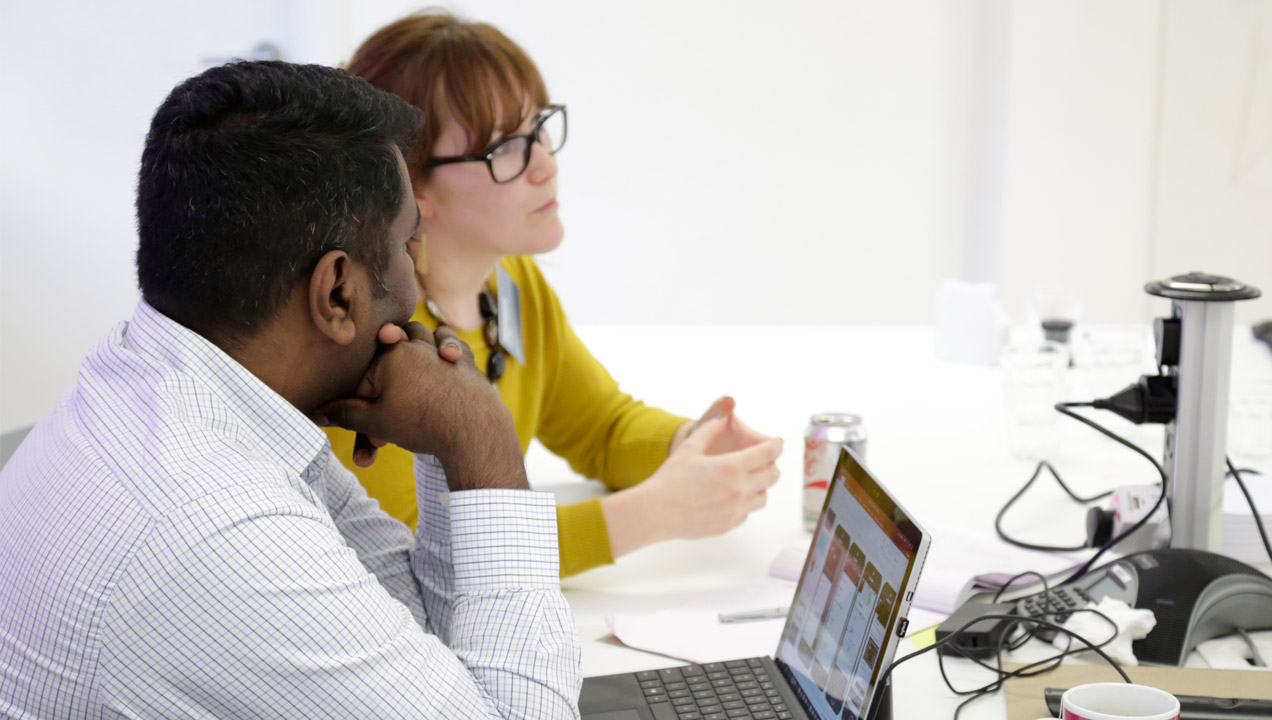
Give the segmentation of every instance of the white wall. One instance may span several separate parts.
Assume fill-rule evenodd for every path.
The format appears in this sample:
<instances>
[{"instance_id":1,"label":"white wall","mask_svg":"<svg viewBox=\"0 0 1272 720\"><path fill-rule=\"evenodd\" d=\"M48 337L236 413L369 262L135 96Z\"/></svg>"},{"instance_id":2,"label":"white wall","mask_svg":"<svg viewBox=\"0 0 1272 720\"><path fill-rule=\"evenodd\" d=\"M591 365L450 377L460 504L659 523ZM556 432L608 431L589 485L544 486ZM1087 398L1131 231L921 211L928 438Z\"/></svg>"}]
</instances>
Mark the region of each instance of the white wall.
<instances>
[{"instance_id":1,"label":"white wall","mask_svg":"<svg viewBox=\"0 0 1272 720\"><path fill-rule=\"evenodd\" d=\"M1022 320L1025 297L1042 283L1078 287L1085 297L1085 320L1144 320L1153 308L1139 290L1147 279L1194 268L1230 273L1272 292L1269 114L1269 3L1262 0L1152 0L1039 2L1032 0L791 0L785 3L649 0L626 2L475 0L453 5L463 14L493 22L526 47L571 113L571 138L560 159L565 245L541 261L577 325L927 323L932 285L941 277L999 281L1010 312ZM152 111L172 85L218 58L244 54L263 39L277 43L291 60L339 63L375 28L417 6L400 0L133 1L124 9L86 1L0 2L0 381L0 432L35 422L70 382L83 352L135 304L133 194L141 143ZM1235 117L1252 117L1244 142L1258 151L1243 156L1239 183L1230 183ZM1272 316L1266 299L1240 306L1238 319Z\"/></svg>"},{"instance_id":2,"label":"white wall","mask_svg":"<svg viewBox=\"0 0 1272 720\"><path fill-rule=\"evenodd\" d=\"M570 138L560 157L561 213L567 228L564 246L542 260L575 323L874 323L923 321L930 303L929 290L936 279L960 272L964 233L972 21L978 2L793 0L779 5L767 2L653 0L625 3L560 0L553 2L460 2L454 9L503 27L540 65L554 99L570 106ZM352 4L351 24L359 41L377 27L415 7L416 3L383 0Z\"/></svg>"},{"instance_id":3,"label":"white wall","mask_svg":"<svg viewBox=\"0 0 1272 720\"><path fill-rule=\"evenodd\" d=\"M137 0L125 4L47 0L21 2L6 0L0 11L0 137L3 165L0 171L0 432L31 424L47 411L63 388L72 382L81 357L111 325L130 315L137 296L133 255L136 246L133 206L136 176L144 135L155 108L177 82L224 58L245 54L260 41L277 37L283 24L283 5L239 0L219 0L215 3L175 3L162 0Z\"/></svg>"},{"instance_id":4,"label":"white wall","mask_svg":"<svg viewBox=\"0 0 1272 720\"><path fill-rule=\"evenodd\" d=\"M1084 321L1131 322L1167 312L1166 303L1142 293L1144 282L1194 270L1228 275L1264 289L1264 298L1237 304L1238 323L1272 318L1272 1L1244 0L1217 3L1206 0L1071 0L1064 2L1014 2L1011 8L1000 276L1003 300L1017 319L1024 319L1028 297L1039 287L1066 288L1082 295Z\"/></svg>"},{"instance_id":5,"label":"white wall","mask_svg":"<svg viewBox=\"0 0 1272 720\"><path fill-rule=\"evenodd\" d=\"M1141 289L1146 279L1149 234L1159 3L1155 0L1075 0L1061 3L1022 2L1013 4L1011 16L1001 267L999 279L1005 304L1018 320L1023 320L1028 297L1038 288L1061 288L1077 292L1083 299L1083 320L1128 322L1142 318L1149 301Z\"/></svg>"},{"instance_id":6,"label":"white wall","mask_svg":"<svg viewBox=\"0 0 1272 720\"><path fill-rule=\"evenodd\" d=\"M1265 291L1262 299L1237 304L1237 322L1272 319L1272 2L1265 0L1234 0L1220 4L1203 0L1172 0L1164 16L1159 127L1157 138L1156 197L1152 213L1153 243L1149 265L1155 277L1184 269L1224 268Z\"/></svg>"}]
</instances>

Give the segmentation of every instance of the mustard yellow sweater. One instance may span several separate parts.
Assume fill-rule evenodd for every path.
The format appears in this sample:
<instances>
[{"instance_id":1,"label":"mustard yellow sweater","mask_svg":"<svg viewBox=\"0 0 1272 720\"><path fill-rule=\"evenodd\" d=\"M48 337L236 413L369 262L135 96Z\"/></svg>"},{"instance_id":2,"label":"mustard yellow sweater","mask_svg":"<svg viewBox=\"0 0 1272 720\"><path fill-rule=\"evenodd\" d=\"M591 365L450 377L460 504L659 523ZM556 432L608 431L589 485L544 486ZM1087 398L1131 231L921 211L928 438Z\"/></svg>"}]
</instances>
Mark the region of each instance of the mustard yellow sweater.
<instances>
[{"instance_id":1,"label":"mustard yellow sweater","mask_svg":"<svg viewBox=\"0 0 1272 720\"><path fill-rule=\"evenodd\" d=\"M496 386L513 416L523 454L533 437L568 462L575 471L616 490L630 487L649 477L667 457L672 436L685 419L641 403L619 390L618 385L575 335L556 296L531 257L507 257L501 263L520 289L525 366L509 356L505 373ZM418 517L411 453L392 445L382 448L373 467L359 468L352 463L353 433L337 429L327 429L335 455L359 477L367 491L390 514L415 529ZM558 508L559 544L562 576L570 575L614 561L599 498L594 500ZM458 334L472 348L477 366L484 369L490 352L480 328ZM432 328L437 324L420 304L412 319Z\"/></svg>"}]
</instances>

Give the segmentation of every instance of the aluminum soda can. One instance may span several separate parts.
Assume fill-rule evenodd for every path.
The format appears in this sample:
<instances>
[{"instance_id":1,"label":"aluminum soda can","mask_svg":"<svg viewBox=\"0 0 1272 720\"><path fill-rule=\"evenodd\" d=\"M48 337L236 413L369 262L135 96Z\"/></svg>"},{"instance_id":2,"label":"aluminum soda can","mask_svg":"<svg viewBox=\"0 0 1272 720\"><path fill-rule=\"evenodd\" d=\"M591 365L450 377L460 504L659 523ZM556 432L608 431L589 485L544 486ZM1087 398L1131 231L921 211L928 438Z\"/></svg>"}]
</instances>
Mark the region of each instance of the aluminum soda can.
<instances>
[{"instance_id":1,"label":"aluminum soda can","mask_svg":"<svg viewBox=\"0 0 1272 720\"><path fill-rule=\"evenodd\" d=\"M812 532L815 528L824 505L832 475L838 462L841 448L847 446L861 463L865 463L867 435L865 427L860 416L846 413L820 413L812 416L804 435L805 445L803 483L803 523L806 530Z\"/></svg>"}]
</instances>

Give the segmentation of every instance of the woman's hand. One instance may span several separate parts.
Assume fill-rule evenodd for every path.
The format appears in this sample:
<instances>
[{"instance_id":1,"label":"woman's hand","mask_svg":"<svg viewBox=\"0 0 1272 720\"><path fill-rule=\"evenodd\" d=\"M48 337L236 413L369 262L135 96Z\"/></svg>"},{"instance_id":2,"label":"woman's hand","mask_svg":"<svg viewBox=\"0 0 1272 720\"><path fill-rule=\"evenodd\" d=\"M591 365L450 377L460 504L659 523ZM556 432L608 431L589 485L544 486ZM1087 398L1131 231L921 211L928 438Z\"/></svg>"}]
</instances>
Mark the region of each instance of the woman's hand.
<instances>
[{"instance_id":1,"label":"woman's hand","mask_svg":"<svg viewBox=\"0 0 1272 720\"><path fill-rule=\"evenodd\" d=\"M707 449L707 453L714 455L745 448L770 439L745 425L733 414L736 404L733 398L724 395L712 403L697 421L683 425L677 431L671 442L669 455L675 451L683 441L709 420L718 417L726 417L729 421L723 432Z\"/></svg>"},{"instance_id":2,"label":"woman's hand","mask_svg":"<svg viewBox=\"0 0 1272 720\"><path fill-rule=\"evenodd\" d=\"M732 413L732 400L724 397L728 410L709 410L715 417L701 421L679 442L667 460L652 476L639 485L603 498L602 507L609 530L612 554L617 557L652 543L664 540L698 538L721 534L739 525L749 514L765 505L767 491L780 477L775 463L782 450L781 439L761 436L740 423Z\"/></svg>"}]
</instances>

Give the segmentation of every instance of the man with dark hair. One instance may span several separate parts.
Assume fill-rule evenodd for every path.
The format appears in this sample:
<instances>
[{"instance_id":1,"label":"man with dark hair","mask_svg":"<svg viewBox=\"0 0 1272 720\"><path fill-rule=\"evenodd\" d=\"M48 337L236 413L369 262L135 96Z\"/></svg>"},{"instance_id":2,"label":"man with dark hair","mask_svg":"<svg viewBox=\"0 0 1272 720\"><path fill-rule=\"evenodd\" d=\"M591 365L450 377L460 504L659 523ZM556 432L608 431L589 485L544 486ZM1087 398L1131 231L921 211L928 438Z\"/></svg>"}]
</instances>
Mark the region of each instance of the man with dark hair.
<instances>
[{"instance_id":1,"label":"man with dark hair","mask_svg":"<svg viewBox=\"0 0 1272 720\"><path fill-rule=\"evenodd\" d=\"M559 589L554 505L550 495L529 490L511 416L454 332L407 323L417 301L409 244L417 241L420 219L403 160L421 121L414 108L336 69L280 63L237 63L209 70L179 85L158 109L146 141L138 188L138 273L142 296L132 320L116 327L86 356L77 382L29 435L0 475L0 716L19 718L191 717L577 717L579 649L572 618ZM332 422L358 432L363 453L386 440L417 453L418 534L387 516L334 457L319 426Z\"/></svg>"}]
</instances>

